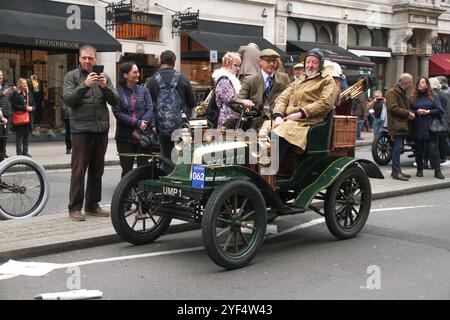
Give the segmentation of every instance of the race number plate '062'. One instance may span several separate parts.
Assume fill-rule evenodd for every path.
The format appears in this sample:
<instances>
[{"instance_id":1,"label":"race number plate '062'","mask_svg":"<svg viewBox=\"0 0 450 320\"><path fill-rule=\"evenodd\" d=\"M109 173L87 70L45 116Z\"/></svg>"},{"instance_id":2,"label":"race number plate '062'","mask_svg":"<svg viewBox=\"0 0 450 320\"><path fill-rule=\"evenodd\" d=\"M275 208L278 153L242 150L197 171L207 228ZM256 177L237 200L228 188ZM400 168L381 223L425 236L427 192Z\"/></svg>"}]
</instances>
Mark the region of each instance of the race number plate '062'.
<instances>
[{"instance_id":1,"label":"race number plate '062'","mask_svg":"<svg viewBox=\"0 0 450 320\"><path fill-rule=\"evenodd\" d=\"M204 188L205 180L205 167L199 164L193 164L192 169L192 186L193 188L202 189Z\"/></svg>"}]
</instances>

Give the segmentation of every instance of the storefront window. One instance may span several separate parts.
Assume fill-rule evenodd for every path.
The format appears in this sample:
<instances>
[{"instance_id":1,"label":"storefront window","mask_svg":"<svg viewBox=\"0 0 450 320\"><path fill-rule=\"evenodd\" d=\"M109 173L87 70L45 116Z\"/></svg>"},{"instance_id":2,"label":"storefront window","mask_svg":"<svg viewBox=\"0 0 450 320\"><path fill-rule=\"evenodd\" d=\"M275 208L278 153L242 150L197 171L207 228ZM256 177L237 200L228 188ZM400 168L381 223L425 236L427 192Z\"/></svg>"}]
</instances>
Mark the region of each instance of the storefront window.
<instances>
[{"instance_id":1,"label":"storefront window","mask_svg":"<svg viewBox=\"0 0 450 320\"><path fill-rule=\"evenodd\" d=\"M325 43L331 43L331 38L329 33L326 29L322 27L319 32L318 42Z\"/></svg>"},{"instance_id":2,"label":"storefront window","mask_svg":"<svg viewBox=\"0 0 450 320\"><path fill-rule=\"evenodd\" d=\"M365 28L364 28L360 30L359 39L359 45L368 47L372 46L372 36L369 29Z\"/></svg>"},{"instance_id":3,"label":"storefront window","mask_svg":"<svg viewBox=\"0 0 450 320\"><path fill-rule=\"evenodd\" d=\"M132 40L145 41L160 42L160 32L161 26L157 26L144 24L121 24L116 26L115 30L116 38L119 39L125 39Z\"/></svg>"},{"instance_id":4,"label":"storefront window","mask_svg":"<svg viewBox=\"0 0 450 320\"><path fill-rule=\"evenodd\" d=\"M288 20L287 23L287 40L298 41L299 39L299 30L296 22L292 20Z\"/></svg>"},{"instance_id":5,"label":"storefront window","mask_svg":"<svg viewBox=\"0 0 450 320\"><path fill-rule=\"evenodd\" d=\"M0 49L0 68L9 84L15 84L19 78L24 78L28 80L28 86L33 95L36 108L33 115L34 126L35 128L34 135L47 134L51 135L58 132L64 128L64 124L61 119L62 91L64 77L67 72L77 67L76 53L71 53L63 52L8 48L4 47Z\"/></svg>"},{"instance_id":6,"label":"storefront window","mask_svg":"<svg viewBox=\"0 0 450 320\"><path fill-rule=\"evenodd\" d=\"M351 46L356 46L357 44L357 33L355 29L351 26L349 26L348 29L348 45Z\"/></svg>"},{"instance_id":7,"label":"storefront window","mask_svg":"<svg viewBox=\"0 0 450 320\"><path fill-rule=\"evenodd\" d=\"M212 78L213 68L216 69L221 67L220 64L215 64L214 67L211 63L203 61L197 61L181 60L181 73L185 75L191 82L193 88L196 93L197 101L204 101L207 95L212 87Z\"/></svg>"},{"instance_id":8,"label":"storefront window","mask_svg":"<svg viewBox=\"0 0 450 320\"><path fill-rule=\"evenodd\" d=\"M312 23L307 21L308 22L303 23L301 31L300 38L301 41L314 42L316 41L316 30L313 24Z\"/></svg>"}]
</instances>

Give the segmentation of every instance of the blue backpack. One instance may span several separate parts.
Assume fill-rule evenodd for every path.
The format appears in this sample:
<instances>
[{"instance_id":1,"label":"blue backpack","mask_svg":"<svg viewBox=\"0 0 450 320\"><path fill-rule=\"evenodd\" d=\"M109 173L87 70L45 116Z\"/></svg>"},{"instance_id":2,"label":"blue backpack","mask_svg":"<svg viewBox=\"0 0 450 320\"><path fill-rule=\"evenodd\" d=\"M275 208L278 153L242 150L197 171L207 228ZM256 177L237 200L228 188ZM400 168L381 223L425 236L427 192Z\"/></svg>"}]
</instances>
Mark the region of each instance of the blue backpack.
<instances>
[{"instance_id":1,"label":"blue backpack","mask_svg":"<svg viewBox=\"0 0 450 320\"><path fill-rule=\"evenodd\" d=\"M160 88L155 108L156 121L158 133L159 135L168 136L170 137L173 131L181 127L182 121L182 100L176 88L181 74L176 71L169 87L162 78L159 72L155 74L155 78Z\"/></svg>"}]
</instances>

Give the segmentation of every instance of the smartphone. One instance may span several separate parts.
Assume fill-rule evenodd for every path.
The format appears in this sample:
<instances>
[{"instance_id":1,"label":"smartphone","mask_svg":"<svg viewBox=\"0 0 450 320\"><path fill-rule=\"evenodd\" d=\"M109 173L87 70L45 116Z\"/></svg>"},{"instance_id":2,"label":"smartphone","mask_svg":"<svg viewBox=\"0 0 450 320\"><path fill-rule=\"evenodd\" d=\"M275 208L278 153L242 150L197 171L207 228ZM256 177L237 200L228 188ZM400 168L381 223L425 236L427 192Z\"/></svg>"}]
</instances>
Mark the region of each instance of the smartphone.
<instances>
[{"instance_id":1,"label":"smartphone","mask_svg":"<svg viewBox=\"0 0 450 320\"><path fill-rule=\"evenodd\" d=\"M104 65L94 65L93 68L93 72L97 73L99 76L104 70Z\"/></svg>"}]
</instances>

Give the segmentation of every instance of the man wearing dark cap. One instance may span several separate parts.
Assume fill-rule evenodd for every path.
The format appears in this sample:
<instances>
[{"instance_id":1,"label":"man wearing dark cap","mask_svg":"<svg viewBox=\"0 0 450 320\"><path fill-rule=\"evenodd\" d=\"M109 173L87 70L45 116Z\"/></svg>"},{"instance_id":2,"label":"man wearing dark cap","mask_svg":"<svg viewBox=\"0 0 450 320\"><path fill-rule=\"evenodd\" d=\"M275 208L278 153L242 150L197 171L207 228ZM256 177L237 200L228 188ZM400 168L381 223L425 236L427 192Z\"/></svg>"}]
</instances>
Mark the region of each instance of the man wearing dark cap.
<instances>
[{"instance_id":1,"label":"man wearing dark cap","mask_svg":"<svg viewBox=\"0 0 450 320\"><path fill-rule=\"evenodd\" d=\"M297 63L293 68L294 74L292 79L292 82L300 78L304 73L304 64L302 63Z\"/></svg>"},{"instance_id":2,"label":"man wearing dark cap","mask_svg":"<svg viewBox=\"0 0 450 320\"><path fill-rule=\"evenodd\" d=\"M307 53L304 61L305 73L293 83L278 97L273 113L273 124L274 128L272 131L280 137L279 152L280 165L283 158L290 146L294 145L305 151L307 144L307 134L310 126L323 122L329 112L332 110L338 95L338 91L334 79L328 73L323 72L324 64L324 57L322 53L319 49L313 49Z\"/></svg>"},{"instance_id":3,"label":"man wearing dark cap","mask_svg":"<svg viewBox=\"0 0 450 320\"><path fill-rule=\"evenodd\" d=\"M244 99L243 104L245 108L254 108L261 115L253 120L252 128L258 129L264 121L268 119L268 115L275 105L275 99L289 86L289 78L287 74L275 71L277 60L280 56L274 49L266 49L260 52L260 72L254 75L246 77L243 82L239 95L239 99Z\"/></svg>"}]
</instances>

